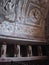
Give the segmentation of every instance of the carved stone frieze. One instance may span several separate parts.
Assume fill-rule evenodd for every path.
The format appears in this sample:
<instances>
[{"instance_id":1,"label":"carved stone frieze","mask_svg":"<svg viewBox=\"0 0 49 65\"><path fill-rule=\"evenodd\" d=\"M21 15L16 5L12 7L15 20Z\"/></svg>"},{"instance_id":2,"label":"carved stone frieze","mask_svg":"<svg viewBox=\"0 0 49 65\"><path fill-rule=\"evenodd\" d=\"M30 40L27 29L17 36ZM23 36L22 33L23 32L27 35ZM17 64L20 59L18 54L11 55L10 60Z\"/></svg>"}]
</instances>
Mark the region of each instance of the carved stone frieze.
<instances>
[{"instance_id":1,"label":"carved stone frieze","mask_svg":"<svg viewBox=\"0 0 49 65\"><path fill-rule=\"evenodd\" d=\"M43 39L45 36L44 32L45 34L45 19L47 14L48 8L48 0L1 0L0 3L0 35L12 36L17 37L26 38L33 39L35 36L35 38L39 38Z\"/></svg>"}]
</instances>

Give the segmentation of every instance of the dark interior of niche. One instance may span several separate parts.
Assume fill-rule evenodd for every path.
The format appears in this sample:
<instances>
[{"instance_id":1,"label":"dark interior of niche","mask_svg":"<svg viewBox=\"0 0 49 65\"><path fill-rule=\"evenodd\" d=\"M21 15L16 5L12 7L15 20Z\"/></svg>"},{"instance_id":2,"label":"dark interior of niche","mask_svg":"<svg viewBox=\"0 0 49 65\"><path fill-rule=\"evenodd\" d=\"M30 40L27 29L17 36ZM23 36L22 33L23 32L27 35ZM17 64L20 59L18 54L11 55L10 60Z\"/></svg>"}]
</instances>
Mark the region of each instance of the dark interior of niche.
<instances>
[{"instance_id":1,"label":"dark interior of niche","mask_svg":"<svg viewBox=\"0 0 49 65\"><path fill-rule=\"evenodd\" d=\"M8 44L7 47L7 51L6 49L7 53L7 56L10 57L14 57L14 45L12 44Z\"/></svg>"},{"instance_id":2,"label":"dark interior of niche","mask_svg":"<svg viewBox=\"0 0 49 65\"><path fill-rule=\"evenodd\" d=\"M47 53L46 46L40 46L42 47L42 51L43 55L47 55Z\"/></svg>"},{"instance_id":3,"label":"dark interior of niche","mask_svg":"<svg viewBox=\"0 0 49 65\"><path fill-rule=\"evenodd\" d=\"M47 45L43 46L45 45L41 46L42 47L42 51L43 55L48 56L49 56L49 45Z\"/></svg>"},{"instance_id":4,"label":"dark interior of niche","mask_svg":"<svg viewBox=\"0 0 49 65\"><path fill-rule=\"evenodd\" d=\"M0 58L1 56L1 44L0 46Z\"/></svg>"},{"instance_id":5,"label":"dark interior of niche","mask_svg":"<svg viewBox=\"0 0 49 65\"><path fill-rule=\"evenodd\" d=\"M32 47L32 52L33 56L38 56L38 52L37 47L38 46L34 45Z\"/></svg>"},{"instance_id":6,"label":"dark interior of niche","mask_svg":"<svg viewBox=\"0 0 49 65\"><path fill-rule=\"evenodd\" d=\"M28 46L22 45L20 47L20 53L22 57L27 57L27 47Z\"/></svg>"}]
</instances>

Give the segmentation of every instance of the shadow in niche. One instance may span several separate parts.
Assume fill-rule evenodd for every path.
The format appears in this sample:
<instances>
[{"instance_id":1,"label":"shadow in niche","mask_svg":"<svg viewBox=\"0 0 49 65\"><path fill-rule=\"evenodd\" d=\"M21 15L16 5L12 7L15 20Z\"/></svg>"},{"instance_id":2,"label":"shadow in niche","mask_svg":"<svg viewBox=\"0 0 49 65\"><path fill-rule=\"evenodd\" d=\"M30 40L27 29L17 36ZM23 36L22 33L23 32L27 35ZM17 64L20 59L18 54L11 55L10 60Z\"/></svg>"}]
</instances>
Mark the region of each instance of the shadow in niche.
<instances>
[{"instance_id":1,"label":"shadow in niche","mask_svg":"<svg viewBox=\"0 0 49 65\"><path fill-rule=\"evenodd\" d=\"M0 58L1 56L1 44L0 46Z\"/></svg>"},{"instance_id":2,"label":"shadow in niche","mask_svg":"<svg viewBox=\"0 0 49 65\"><path fill-rule=\"evenodd\" d=\"M32 48L32 52L33 56L37 56L38 55L37 46L33 45Z\"/></svg>"},{"instance_id":3,"label":"shadow in niche","mask_svg":"<svg viewBox=\"0 0 49 65\"><path fill-rule=\"evenodd\" d=\"M42 46L42 51L43 55L47 55L47 53L46 46Z\"/></svg>"},{"instance_id":4,"label":"shadow in niche","mask_svg":"<svg viewBox=\"0 0 49 65\"><path fill-rule=\"evenodd\" d=\"M8 44L7 47L7 56L10 57L14 57L14 45L12 44Z\"/></svg>"},{"instance_id":5,"label":"shadow in niche","mask_svg":"<svg viewBox=\"0 0 49 65\"><path fill-rule=\"evenodd\" d=\"M20 53L22 57L27 57L27 46L23 45L21 45L20 49Z\"/></svg>"},{"instance_id":6,"label":"shadow in niche","mask_svg":"<svg viewBox=\"0 0 49 65\"><path fill-rule=\"evenodd\" d=\"M43 55L48 56L49 56L49 45L44 45L46 46L42 46L42 49Z\"/></svg>"}]
</instances>

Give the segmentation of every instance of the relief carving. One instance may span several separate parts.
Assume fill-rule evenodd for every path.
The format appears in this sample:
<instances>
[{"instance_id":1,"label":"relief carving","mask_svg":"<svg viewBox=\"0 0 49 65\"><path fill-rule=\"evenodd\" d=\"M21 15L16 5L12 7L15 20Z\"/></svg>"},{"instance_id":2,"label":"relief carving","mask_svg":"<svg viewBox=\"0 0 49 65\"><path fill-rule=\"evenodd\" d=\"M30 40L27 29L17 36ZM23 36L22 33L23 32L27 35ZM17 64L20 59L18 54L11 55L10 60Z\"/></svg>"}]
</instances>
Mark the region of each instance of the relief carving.
<instances>
[{"instance_id":1,"label":"relief carving","mask_svg":"<svg viewBox=\"0 0 49 65\"><path fill-rule=\"evenodd\" d=\"M20 37L28 36L32 38L31 39L35 36L36 37L41 37L41 39L44 35L44 34L45 20L47 12L47 10L48 0L1 0L0 3L0 34L2 35L6 35Z\"/></svg>"}]
</instances>

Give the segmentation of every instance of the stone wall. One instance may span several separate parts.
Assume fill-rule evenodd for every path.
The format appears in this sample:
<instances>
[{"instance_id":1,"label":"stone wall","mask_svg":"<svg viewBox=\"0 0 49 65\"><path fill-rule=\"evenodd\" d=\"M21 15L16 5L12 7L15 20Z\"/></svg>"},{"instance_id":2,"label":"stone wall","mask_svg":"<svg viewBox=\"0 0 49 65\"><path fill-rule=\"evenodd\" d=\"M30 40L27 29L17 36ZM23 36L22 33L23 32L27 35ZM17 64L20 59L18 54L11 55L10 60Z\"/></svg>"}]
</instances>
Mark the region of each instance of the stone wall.
<instances>
[{"instance_id":1,"label":"stone wall","mask_svg":"<svg viewBox=\"0 0 49 65\"><path fill-rule=\"evenodd\" d=\"M45 21L48 9L48 0L2 0L0 3L0 35L10 36L14 37L18 37L21 38L19 37L24 38L31 39L34 40L32 39L40 40L44 40L45 38Z\"/></svg>"}]
</instances>

